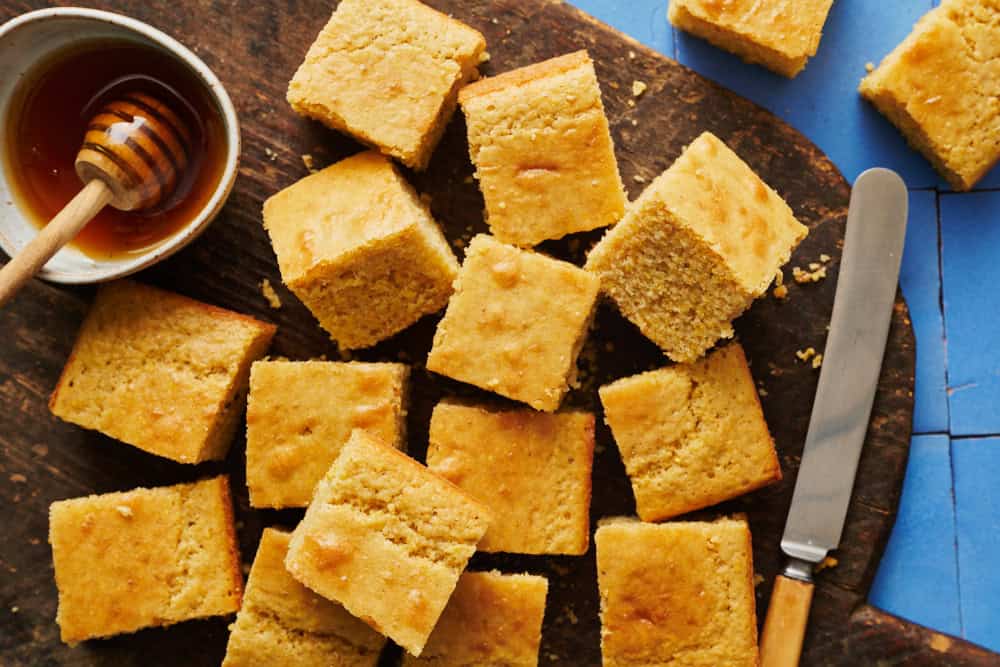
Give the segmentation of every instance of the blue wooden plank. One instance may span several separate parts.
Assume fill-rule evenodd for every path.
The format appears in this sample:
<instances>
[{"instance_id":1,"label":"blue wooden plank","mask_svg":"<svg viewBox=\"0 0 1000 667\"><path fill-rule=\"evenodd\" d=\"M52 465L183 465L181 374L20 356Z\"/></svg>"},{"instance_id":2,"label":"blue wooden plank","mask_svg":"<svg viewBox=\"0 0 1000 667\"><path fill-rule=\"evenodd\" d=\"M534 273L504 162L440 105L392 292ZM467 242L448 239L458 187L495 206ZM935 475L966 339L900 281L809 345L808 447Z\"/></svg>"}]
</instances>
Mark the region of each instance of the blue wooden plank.
<instances>
[{"instance_id":1,"label":"blue wooden plank","mask_svg":"<svg viewBox=\"0 0 1000 667\"><path fill-rule=\"evenodd\" d=\"M643 44L673 58L675 54L673 32L666 18L666 0L572 0L572 4L617 29L631 36Z\"/></svg>"},{"instance_id":2,"label":"blue wooden plank","mask_svg":"<svg viewBox=\"0 0 1000 667\"><path fill-rule=\"evenodd\" d=\"M1000 260L1000 191L963 194L942 194L940 200L942 251L942 276L948 371L950 427L952 435L1000 434L1000 338L997 334L997 314L1000 310Z\"/></svg>"},{"instance_id":3,"label":"blue wooden plank","mask_svg":"<svg viewBox=\"0 0 1000 667\"><path fill-rule=\"evenodd\" d=\"M957 540L962 619L965 638L996 651L1000 651L1000 569L996 565L997 556L1000 551L1000 486L997 482L997 474L1000 470L1000 437L975 439L957 439L953 441L953 457L955 480Z\"/></svg>"},{"instance_id":4,"label":"blue wooden plank","mask_svg":"<svg viewBox=\"0 0 1000 667\"><path fill-rule=\"evenodd\" d=\"M961 635L957 558L955 547L955 528L949 438L944 435L913 436L899 510L893 531L872 586L869 599L872 604L898 616L949 634Z\"/></svg>"},{"instance_id":5,"label":"blue wooden plank","mask_svg":"<svg viewBox=\"0 0 1000 667\"><path fill-rule=\"evenodd\" d=\"M931 8L931 0L896 0L881 2L866 0L837 0L831 10L817 55L795 79L789 80L756 66L749 65L693 36L677 31L676 41L679 61L769 109L792 124L818 145L831 158L848 180L853 181L860 172L872 166L885 166L899 171L910 187L933 187L940 181L926 160L907 146L898 131L857 94L858 83L864 75L866 62L878 63L909 33L916 20Z\"/></svg>"},{"instance_id":6,"label":"blue wooden plank","mask_svg":"<svg viewBox=\"0 0 1000 667\"><path fill-rule=\"evenodd\" d=\"M914 433L941 433L949 431L946 385L944 326L940 298L941 283L938 256L938 222L936 193L929 191L912 191L909 198L909 217L905 248L900 275L900 284L909 309L917 344L916 378L913 429Z\"/></svg>"}]
</instances>

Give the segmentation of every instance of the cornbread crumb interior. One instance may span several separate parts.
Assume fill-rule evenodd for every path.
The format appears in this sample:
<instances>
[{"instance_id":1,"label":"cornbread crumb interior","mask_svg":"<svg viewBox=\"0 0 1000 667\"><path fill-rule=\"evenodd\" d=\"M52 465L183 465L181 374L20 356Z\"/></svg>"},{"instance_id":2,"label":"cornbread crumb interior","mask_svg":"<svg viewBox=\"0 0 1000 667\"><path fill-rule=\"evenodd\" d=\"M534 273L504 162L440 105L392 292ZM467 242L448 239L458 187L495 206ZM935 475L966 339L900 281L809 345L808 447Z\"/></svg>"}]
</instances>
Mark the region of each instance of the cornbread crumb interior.
<instances>
[{"instance_id":1,"label":"cornbread crumb interior","mask_svg":"<svg viewBox=\"0 0 1000 667\"><path fill-rule=\"evenodd\" d=\"M600 277L601 290L616 303L620 311L675 362L695 361L719 339L733 336L732 320L744 312L767 288L779 268L789 259L792 250L807 234L786 203L719 139L706 131L691 143L670 168L654 180L628 209L624 218L590 251L585 268Z\"/></svg>"}]
</instances>

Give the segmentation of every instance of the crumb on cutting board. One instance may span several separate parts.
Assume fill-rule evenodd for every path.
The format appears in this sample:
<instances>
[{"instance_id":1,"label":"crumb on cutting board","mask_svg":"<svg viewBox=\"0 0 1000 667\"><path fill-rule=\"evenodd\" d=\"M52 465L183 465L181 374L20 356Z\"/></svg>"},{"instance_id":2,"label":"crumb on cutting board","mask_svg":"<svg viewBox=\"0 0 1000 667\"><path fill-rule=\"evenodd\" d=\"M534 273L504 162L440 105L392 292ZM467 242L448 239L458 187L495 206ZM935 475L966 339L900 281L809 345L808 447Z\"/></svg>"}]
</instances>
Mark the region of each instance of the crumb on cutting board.
<instances>
[{"instance_id":1,"label":"crumb on cutting board","mask_svg":"<svg viewBox=\"0 0 1000 667\"><path fill-rule=\"evenodd\" d=\"M261 293L267 301L271 308L278 309L282 307L282 303L278 295L270 282L268 278L264 278L260 284Z\"/></svg>"},{"instance_id":2,"label":"crumb on cutting board","mask_svg":"<svg viewBox=\"0 0 1000 667\"><path fill-rule=\"evenodd\" d=\"M635 97L639 97L648 89L648 85L644 82L640 80L634 80L632 84L632 95Z\"/></svg>"}]
</instances>

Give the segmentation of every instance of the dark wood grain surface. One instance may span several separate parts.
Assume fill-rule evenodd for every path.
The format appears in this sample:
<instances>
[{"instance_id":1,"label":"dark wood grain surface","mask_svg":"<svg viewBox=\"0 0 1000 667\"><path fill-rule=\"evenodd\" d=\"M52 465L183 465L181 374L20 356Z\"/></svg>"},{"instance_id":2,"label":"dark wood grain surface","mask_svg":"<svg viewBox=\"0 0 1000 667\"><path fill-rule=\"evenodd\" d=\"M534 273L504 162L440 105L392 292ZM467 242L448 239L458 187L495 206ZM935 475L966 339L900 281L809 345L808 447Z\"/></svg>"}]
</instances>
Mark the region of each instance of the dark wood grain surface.
<instances>
[{"instance_id":1,"label":"dark wood grain surface","mask_svg":"<svg viewBox=\"0 0 1000 667\"><path fill-rule=\"evenodd\" d=\"M431 4L475 26L487 36L491 58L483 73L495 73L584 47L596 61L624 180L632 196L675 159L685 145L706 128L722 138L786 199L811 232L791 262L802 266L826 253L832 257L828 279L812 285L791 285L788 300L761 299L736 325L748 354L785 472L785 481L699 515L739 511L748 513L754 536L755 567L765 580L756 590L761 619L780 560L778 543L795 478L818 373L795 358L796 349L823 347L833 299L850 187L816 147L771 114L559 2L544 0L431 0ZM47 536L47 507L54 499L190 480L223 470L232 474L243 559L250 563L263 526L295 524L301 512L250 511L244 483L244 441L238 436L227 461L193 467L173 463L53 419L45 406L92 295L92 288L70 288L34 282L0 315L0 500L7 511L0 548L0 663L7 665L212 665L223 656L230 618L193 622L69 648L60 643L55 623L56 595ZM185 42L213 68L227 87L240 114L245 148L239 178L227 207L198 242L138 277L144 281L278 323L272 354L298 359L340 355L310 314L282 285L260 218L262 200L306 174L301 155L310 153L321 167L359 149L352 141L294 115L283 100L287 82L331 10L330 2L291 0L284 3L157 0L106 0L92 5L142 18ZM864 600L894 517L910 436L915 345L904 303L898 299L868 439L836 567L820 572L803 665L871 664L913 628L882 624L878 613L864 608L864 621L850 620ZM546 574L552 580L540 664L598 665L601 658L593 550L584 558L543 558L477 555L472 565ZM409 175L453 240L463 242L484 229L482 200L472 179L462 118L454 118L426 173ZM580 362L584 384L567 400L596 410L596 387L610 380L667 363L659 352L608 306L603 306ZM414 363L415 392L409 425L411 454L423 458L430 409L441 396L479 392L429 374L422 368L438 318L428 317L395 338L356 356L362 359L396 359ZM598 428L592 518L634 512L632 495L613 441L604 426ZM579 263L600 232L544 245L542 250ZM936 648L919 642L886 664L945 664ZM0 6L0 21L48 3L8 0ZM274 284L285 305L271 310L258 287L264 277ZM631 95L634 79L650 86L638 100Z\"/></svg>"}]
</instances>

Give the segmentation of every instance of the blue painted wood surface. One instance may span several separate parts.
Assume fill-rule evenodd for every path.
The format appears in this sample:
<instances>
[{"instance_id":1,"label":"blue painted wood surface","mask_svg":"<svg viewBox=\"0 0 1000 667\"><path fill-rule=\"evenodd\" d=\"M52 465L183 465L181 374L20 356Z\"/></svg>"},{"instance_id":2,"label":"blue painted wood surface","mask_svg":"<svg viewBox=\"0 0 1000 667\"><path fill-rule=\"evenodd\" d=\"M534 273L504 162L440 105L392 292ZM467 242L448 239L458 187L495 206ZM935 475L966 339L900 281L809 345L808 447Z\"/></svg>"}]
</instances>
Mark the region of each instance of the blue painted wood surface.
<instances>
[{"instance_id":1,"label":"blue painted wood surface","mask_svg":"<svg viewBox=\"0 0 1000 667\"><path fill-rule=\"evenodd\" d=\"M926 439L916 436L899 519L873 591L873 600L892 612L1000 650L1000 579L991 574L1000 544L975 533L1000 529L1000 498L986 485L1000 477L1000 457L979 442L1000 446L996 441L952 440L947 436L1000 434L1000 335L995 324L1000 304L1000 192L953 194L922 156L910 149L898 131L857 95L856 88L868 62L878 64L938 0L835 0L817 55L797 78L790 81L721 51L696 38L671 29L666 20L666 0L572 0L578 7L776 113L818 144L850 181L870 166L885 166L899 171L911 189L911 216L900 282L911 311L918 347L918 360L914 433L943 435ZM1000 188L1000 168L993 170L975 189L985 191ZM951 467L944 452L955 452L954 490L950 488ZM953 585L940 573L961 571ZM957 516L958 530L946 518ZM949 529L955 536L949 549Z\"/></svg>"}]
</instances>

